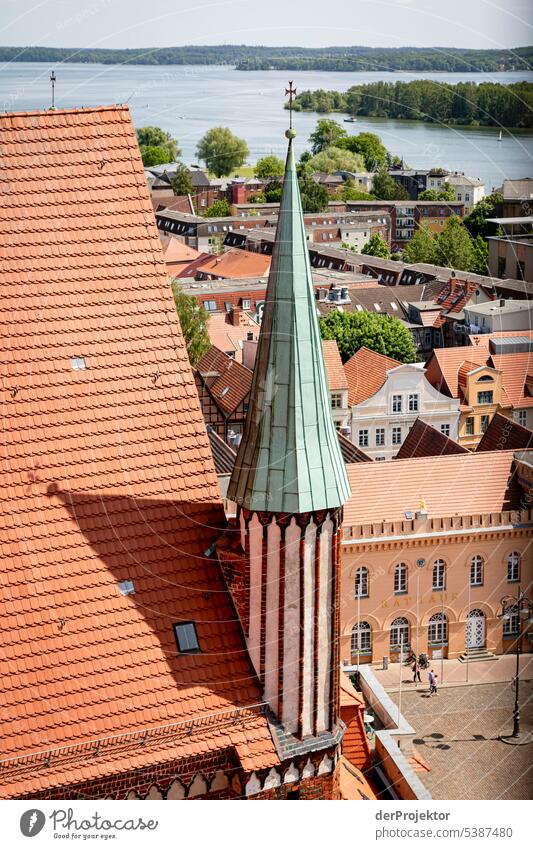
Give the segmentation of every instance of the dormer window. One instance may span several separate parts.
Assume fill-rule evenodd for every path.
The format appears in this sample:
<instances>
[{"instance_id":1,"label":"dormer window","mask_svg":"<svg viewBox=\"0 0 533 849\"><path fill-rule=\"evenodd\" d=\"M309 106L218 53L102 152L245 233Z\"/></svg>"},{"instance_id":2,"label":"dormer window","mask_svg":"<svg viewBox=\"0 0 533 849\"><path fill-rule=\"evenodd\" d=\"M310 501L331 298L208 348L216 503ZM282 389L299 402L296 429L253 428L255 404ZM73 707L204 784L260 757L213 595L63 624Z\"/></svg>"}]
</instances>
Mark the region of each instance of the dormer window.
<instances>
[{"instance_id":1,"label":"dormer window","mask_svg":"<svg viewBox=\"0 0 533 849\"><path fill-rule=\"evenodd\" d=\"M178 650L181 654L200 652L200 648L197 635L195 623L191 621L185 622L174 623L173 627Z\"/></svg>"},{"instance_id":2,"label":"dormer window","mask_svg":"<svg viewBox=\"0 0 533 849\"><path fill-rule=\"evenodd\" d=\"M86 363L84 357L72 357L71 360L71 368L74 370L86 370Z\"/></svg>"},{"instance_id":3,"label":"dormer window","mask_svg":"<svg viewBox=\"0 0 533 849\"><path fill-rule=\"evenodd\" d=\"M126 595L135 594L135 588L133 580L125 580L120 582L119 583L119 589L122 595Z\"/></svg>"}]
</instances>

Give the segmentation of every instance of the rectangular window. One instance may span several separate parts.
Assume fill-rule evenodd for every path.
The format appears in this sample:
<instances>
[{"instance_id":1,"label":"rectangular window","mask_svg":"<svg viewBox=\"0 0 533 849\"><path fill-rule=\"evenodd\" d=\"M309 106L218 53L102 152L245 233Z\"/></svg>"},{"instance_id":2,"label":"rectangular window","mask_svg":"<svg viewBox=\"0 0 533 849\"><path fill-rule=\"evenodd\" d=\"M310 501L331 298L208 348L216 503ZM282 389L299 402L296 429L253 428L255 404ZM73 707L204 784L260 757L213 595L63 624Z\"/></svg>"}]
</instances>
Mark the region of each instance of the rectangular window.
<instances>
[{"instance_id":1,"label":"rectangular window","mask_svg":"<svg viewBox=\"0 0 533 849\"><path fill-rule=\"evenodd\" d=\"M375 438L375 442L376 446L384 446L385 444L385 428L376 428Z\"/></svg>"},{"instance_id":2,"label":"rectangular window","mask_svg":"<svg viewBox=\"0 0 533 849\"><path fill-rule=\"evenodd\" d=\"M450 435L450 425L448 424L441 424L440 426L440 430L445 436L449 437Z\"/></svg>"},{"instance_id":3,"label":"rectangular window","mask_svg":"<svg viewBox=\"0 0 533 849\"><path fill-rule=\"evenodd\" d=\"M431 331L425 331L424 342L425 346L430 346L432 337Z\"/></svg>"},{"instance_id":4,"label":"rectangular window","mask_svg":"<svg viewBox=\"0 0 533 849\"><path fill-rule=\"evenodd\" d=\"M368 447L369 443L369 433L368 429L363 429L358 431L358 443L360 447Z\"/></svg>"},{"instance_id":5,"label":"rectangular window","mask_svg":"<svg viewBox=\"0 0 533 849\"><path fill-rule=\"evenodd\" d=\"M180 622L173 625L177 646L180 653L195 653L200 651L200 649L194 622Z\"/></svg>"},{"instance_id":6,"label":"rectangular window","mask_svg":"<svg viewBox=\"0 0 533 849\"><path fill-rule=\"evenodd\" d=\"M126 580L119 583L119 589L122 595L127 595L134 594L135 592L134 582L131 580Z\"/></svg>"},{"instance_id":7,"label":"rectangular window","mask_svg":"<svg viewBox=\"0 0 533 849\"><path fill-rule=\"evenodd\" d=\"M525 410L519 410L518 413L518 423L526 428L527 424L527 411Z\"/></svg>"},{"instance_id":8,"label":"rectangular window","mask_svg":"<svg viewBox=\"0 0 533 849\"><path fill-rule=\"evenodd\" d=\"M216 301L212 300L207 300L202 302L205 310L210 311L216 311Z\"/></svg>"},{"instance_id":9,"label":"rectangular window","mask_svg":"<svg viewBox=\"0 0 533 849\"><path fill-rule=\"evenodd\" d=\"M481 405L482 404L493 404L493 390L485 390L477 392L477 403Z\"/></svg>"},{"instance_id":10,"label":"rectangular window","mask_svg":"<svg viewBox=\"0 0 533 849\"><path fill-rule=\"evenodd\" d=\"M489 416L487 415L482 415L480 418L480 431L481 433L485 433L488 427L489 423Z\"/></svg>"},{"instance_id":11,"label":"rectangular window","mask_svg":"<svg viewBox=\"0 0 533 849\"><path fill-rule=\"evenodd\" d=\"M392 413L402 413L402 395L392 395Z\"/></svg>"},{"instance_id":12,"label":"rectangular window","mask_svg":"<svg viewBox=\"0 0 533 849\"><path fill-rule=\"evenodd\" d=\"M409 394L408 399L408 406L409 412L418 412L419 408L419 394Z\"/></svg>"},{"instance_id":13,"label":"rectangular window","mask_svg":"<svg viewBox=\"0 0 533 849\"><path fill-rule=\"evenodd\" d=\"M342 408L342 394L340 393L332 393L331 396L331 404L333 409L337 409Z\"/></svg>"},{"instance_id":14,"label":"rectangular window","mask_svg":"<svg viewBox=\"0 0 533 849\"><path fill-rule=\"evenodd\" d=\"M71 368L74 370L86 370L86 365L84 357L72 357L71 360Z\"/></svg>"},{"instance_id":15,"label":"rectangular window","mask_svg":"<svg viewBox=\"0 0 533 849\"><path fill-rule=\"evenodd\" d=\"M466 435L474 435L474 418L472 417L467 417L465 425L465 431Z\"/></svg>"},{"instance_id":16,"label":"rectangular window","mask_svg":"<svg viewBox=\"0 0 533 849\"><path fill-rule=\"evenodd\" d=\"M250 299L243 299L242 304L243 309L247 310L250 309L251 303Z\"/></svg>"},{"instance_id":17,"label":"rectangular window","mask_svg":"<svg viewBox=\"0 0 533 849\"><path fill-rule=\"evenodd\" d=\"M515 607L508 611L507 617L503 621L503 638L509 638L518 636L520 632L520 624L519 615L516 607Z\"/></svg>"},{"instance_id":18,"label":"rectangular window","mask_svg":"<svg viewBox=\"0 0 533 849\"><path fill-rule=\"evenodd\" d=\"M401 432L401 427L393 427L392 430L392 444L395 445L400 445L402 441Z\"/></svg>"}]
</instances>

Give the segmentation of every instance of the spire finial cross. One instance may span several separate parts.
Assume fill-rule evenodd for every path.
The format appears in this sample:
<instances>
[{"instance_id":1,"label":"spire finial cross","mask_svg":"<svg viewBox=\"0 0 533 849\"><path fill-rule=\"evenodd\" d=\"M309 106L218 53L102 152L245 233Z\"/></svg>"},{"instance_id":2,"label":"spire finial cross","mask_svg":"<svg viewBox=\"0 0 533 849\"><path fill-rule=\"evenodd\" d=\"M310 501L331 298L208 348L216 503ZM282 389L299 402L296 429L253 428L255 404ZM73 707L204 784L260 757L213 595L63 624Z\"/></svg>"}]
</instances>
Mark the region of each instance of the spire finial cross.
<instances>
[{"instance_id":1,"label":"spire finial cross","mask_svg":"<svg viewBox=\"0 0 533 849\"><path fill-rule=\"evenodd\" d=\"M289 96L289 101L290 125L290 129L292 129L292 121L293 105L294 97L296 94L296 88L293 88L293 81L289 81L289 87L285 91L285 96Z\"/></svg>"}]
</instances>

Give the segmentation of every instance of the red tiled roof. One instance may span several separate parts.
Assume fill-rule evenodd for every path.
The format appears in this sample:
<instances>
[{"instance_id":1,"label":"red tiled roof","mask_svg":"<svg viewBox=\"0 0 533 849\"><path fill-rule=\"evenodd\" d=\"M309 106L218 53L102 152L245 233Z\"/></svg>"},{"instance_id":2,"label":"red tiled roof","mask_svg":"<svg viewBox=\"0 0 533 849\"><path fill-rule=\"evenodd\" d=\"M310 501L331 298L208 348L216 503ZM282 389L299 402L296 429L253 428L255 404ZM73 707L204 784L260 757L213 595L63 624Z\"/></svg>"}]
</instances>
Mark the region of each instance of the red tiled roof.
<instances>
[{"instance_id":1,"label":"red tiled roof","mask_svg":"<svg viewBox=\"0 0 533 849\"><path fill-rule=\"evenodd\" d=\"M348 384L350 406L356 405L369 398L377 392L385 382L387 377L387 371L402 364L399 361L375 352L363 346L343 365Z\"/></svg>"},{"instance_id":2,"label":"red tiled roof","mask_svg":"<svg viewBox=\"0 0 533 849\"><path fill-rule=\"evenodd\" d=\"M471 369L486 365L488 353L488 348L484 346L477 348L467 346L463 347L434 349L433 353L427 364L426 376L430 383L442 392L456 398L460 397L459 372L462 365L467 361Z\"/></svg>"},{"instance_id":3,"label":"red tiled roof","mask_svg":"<svg viewBox=\"0 0 533 849\"><path fill-rule=\"evenodd\" d=\"M467 449L457 443L453 440L423 421L418 417L413 424L395 459L401 459L417 457L427 457L440 456L446 454L458 454L467 453Z\"/></svg>"},{"instance_id":4,"label":"red tiled roof","mask_svg":"<svg viewBox=\"0 0 533 849\"><path fill-rule=\"evenodd\" d=\"M172 267L176 264L190 263L201 256L200 252L185 244L175 237L171 237L161 234L160 237L163 250L163 255L165 263L169 266L169 274L177 271Z\"/></svg>"},{"instance_id":5,"label":"red tiled roof","mask_svg":"<svg viewBox=\"0 0 533 849\"><path fill-rule=\"evenodd\" d=\"M196 368L200 377L207 387L209 392L219 408L227 415L231 414L236 408L241 403L249 396L253 374L249 369L213 345L198 362Z\"/></svg>"},{"instance_id":6,"label":"red tiled roof","mask_svg":"<svg viewBox=\"0 0 533 849\"><path fill-rule=\"evenodd\" d=\"M500 450L524 450L529 448L533 448L533 431L523 426L499 413L496 413L491 420L476 449L477 452Z\"/></svg>"},{"instance_id":7,"label":"red tiled roof","mask_svg":"<svg viewBox=\"0 0 533 849\"><path fill-rule=\"evenodd\" d=\"M235 279L253 277L265 277L268 273L271 262L271 257L260 253L247 251L242 249L230 249L221 255L213 256L197 267L198 271L217 277Z\"/></svg>"},{"instance_id":8,"label":"red tiled roof","mask_svg":"<svg viewBox=\"0 0 533 849\"><path fill-rule=\"evenodd\" d=\"M511 405L515 408L533 407L533 398L529 393L526 387L526 382L533 383L533 353L528 352L492 355L490 359L494 367L502 372L502 385Z\"/></svg>"},{"instance_id":9,"label":"red tiled roof","mask_svg":"<svg viewBox=\"0 0 533 849\"><path fill-rule=\"evenodd\" d=\"M519 508L521 497L520 489L512 477L513 451L456 454L433 457L429 463L426 457L392 460L386 463L352 464L348 468L352 494L344 509L344 525L376 522L404 520L406 510L416 511L423 497L430 518L451 517L460 512L463 516Z\"/></svg>"},{"instance_id":10,"label":"red tiled roof","mask_svg":"<svg viewBox=\"0 0 533 849\"><path fill-rule=\"evenodd\" d=\"M2 389L4 398L3 464L0 513L2 593L1 614L3 708L0 726L3 758L169 723L260 701L260 695L217 561L205 555L224 520L209 443L171 294L134 131L127 108L113 107L0 116L0 234L3 268L0 320ZM235 745L252 769L277 761L265 718L255 717L253 734L218 724L159 754L149 746L124 759L89 754L63 767L58 763L2 778L0 793L5 797L27 793L202 750ZM201 654L178 655L171 624L183 619L196 621ZM123 596L118 583L132 579L136 593ZM85 368L73 369L72 357L84 357Z\"/></svg>"},{"instance_id":11,"label":"red tiled roof","mask_svg":"<svg viewBox=\"0 0 533 849\"><path fill-rule=\"evenodd\" d=\"M348 389L348 383L339 352L336 340L322 340L322 344L328 384L330 391L339 391Z\"/></svg>"},{"instance_id":12,"label":"red tiled roof","mask_svg":"<svg viewBox=\"0 0 533 849\"><path fill-rule=\"evenodd\" d=\"M435 327L440 327L445 321L447 315L460 312L470 300L479 287L479 283L475 281L468 281L450 280L445 285L436 299L436 303L440 306L440 314L436 319L433 325Z\"/></svg>"},{"instance_id":13,"label":"red tiled roof","mask_svg":"<svg viewBox=\"0 0 533 849\"><path fill-rule=\"evenodd\" d=\"M242 346L244 341L248 339L248 334L252 333L254 339L257 340L260 328L258 323L247 312L243 311L238 325L234 325L231 320L230 315L225 313L214 313L210 315L208 325L208 334L212 345L227 353L232 350L237 361L242 362Z\"/></svg>"}]
</instances>

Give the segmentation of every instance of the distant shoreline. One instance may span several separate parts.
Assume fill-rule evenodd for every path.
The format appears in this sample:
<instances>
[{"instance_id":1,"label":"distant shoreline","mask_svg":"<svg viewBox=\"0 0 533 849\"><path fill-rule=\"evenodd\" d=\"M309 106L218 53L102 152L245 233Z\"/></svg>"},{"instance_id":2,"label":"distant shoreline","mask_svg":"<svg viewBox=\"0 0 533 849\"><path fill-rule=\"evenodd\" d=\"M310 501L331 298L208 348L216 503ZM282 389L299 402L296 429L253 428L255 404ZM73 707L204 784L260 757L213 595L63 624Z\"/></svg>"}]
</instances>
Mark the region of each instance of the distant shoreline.
<instances>
[{"instance_id":1,"label":"distant shoreline","mask_svg":"<svg viewBox=\"0 0 533 849\"><path fill-rule=\"evenodd\" d=\"M158 48L127 48L119 49L63 48L32 46L10 47L0 45L0 62L49 62L53 63L152 66L189 65L228 66L244 72L282 70L299 72L308 71L386 73L480 73L529 72L533 63L533 46L501 50L477 50L435 47L374 48L359 46L316 48L251 46L243 45L186 45L180 47Z\"/></svg>"}]
</instances>

